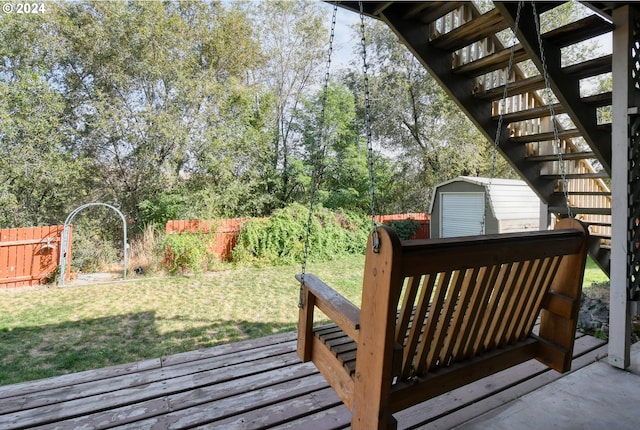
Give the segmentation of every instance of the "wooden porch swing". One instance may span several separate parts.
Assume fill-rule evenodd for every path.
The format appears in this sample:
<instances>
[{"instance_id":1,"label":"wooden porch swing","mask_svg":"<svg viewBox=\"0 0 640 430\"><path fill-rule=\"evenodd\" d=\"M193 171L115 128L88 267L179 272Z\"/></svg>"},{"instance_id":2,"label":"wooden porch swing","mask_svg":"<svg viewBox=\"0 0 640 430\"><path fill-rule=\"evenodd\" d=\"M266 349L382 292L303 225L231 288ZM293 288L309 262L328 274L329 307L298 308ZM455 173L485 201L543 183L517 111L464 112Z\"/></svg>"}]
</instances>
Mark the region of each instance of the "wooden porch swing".
<instances>
[{"instance_id":1,"label":"wooden porch swing","mask_svg":"<svg viewBox=\"0 0 640 430\"><path fill-rule=\"evenodd\" d=\"M395 428L393 413L535 357L560 373L570 370L587 248L588 233L578 221L566 218L557 223L556 230L430 240L400 241L392 228L378 227L380 252L374 252L371 239L366 253L361 308L357 307L310 273L305 276L298 328L298 354L302 360L313 362L353 414L352 429L376 429ZM313 318L316 306L336 324L313 328ZM534 334L534 327L540 315L539 333Z\"/></svg>"},{"instance_id":2,"label":"wooden porch swing","mask_svg":"<svg viewBox=\"0 0 640 430\"><path fill-rule=\"evenodd\" d=\"M425 240L401 241L391 228L375 227L369 238L365 262L361 307L356 306L312 274L296 275L301 284L297 353L303 361L312 361L352 413L351 427L355 430L396 429L397 423L391 414L533 358L560 372L570 370L588 243L589 232L579 221L567 218L558 221L554 230ZM332 320L333 324L313 327L315 307Z\"/></svg>"}]
</instances>

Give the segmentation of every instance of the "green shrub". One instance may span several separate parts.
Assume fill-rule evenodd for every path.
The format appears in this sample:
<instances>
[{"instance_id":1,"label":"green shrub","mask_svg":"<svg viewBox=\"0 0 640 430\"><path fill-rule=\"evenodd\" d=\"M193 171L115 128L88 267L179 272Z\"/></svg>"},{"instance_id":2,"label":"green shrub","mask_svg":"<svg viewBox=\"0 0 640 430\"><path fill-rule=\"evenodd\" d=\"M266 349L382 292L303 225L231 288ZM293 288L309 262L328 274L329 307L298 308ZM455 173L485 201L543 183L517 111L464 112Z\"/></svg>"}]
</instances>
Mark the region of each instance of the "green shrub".
<instances>
[{"instance_id":1,"label":"green shrub","mask_svg":"<svg viewBox=\"0 0 640 430\"><path fill-rule=\"evenodd\" d=\"M407 220L395 221L391 221L391 226L395 231L398 235L401 240L408 240L411 236L415 234L418 229L420 225L419 223L412 219L405 219Z\"/></svg>"},{"instance_id":2,"label":"green shrub","mask_svg":"<svg viewBox=\"0 0 640 430\"><path fill-rule=\"evenodd\" d=\"M233 255L233 261L243 264L270 265L294 264L303 261L305 240L307 229L309 209L299 204L292 204L286 208L276 211L267 219L249 221L243 225ZM318 206L314 211L314 216L309 231L309 261L326 261L347 255L364 253L366 242L370 227L368 219L364 215L340 211L334 212Z\"/></svg>"},{"instance_id":3,"label":"green shrub","mask_svg":"<svg viewBox=\"0 0 640 430\"><path fill-rule=\"evenodd\" d=\"M161 248L165 253L164 263L167 269L171 274L184 273L191 271L197 274L201 273L208 265L210 261L214 256L209 249L209 235L196 233L183 233L181 234L172 234L165 236L161 243Z\"/></svg>"},{"instance_id":4,"label":"green shrub","mask_svg":"<svg viewBox=\"0 0 640 430\"><path fill-rule=\"evenodd\" d=\"M120 236L111 240L101 237L105 233L96 228L91 229L85 226L79 227L74 226L72 233L72 254L71 263L73 270L79 270L86 273L104 271L108 270L110 265L117 263L121 266L123 257L122 254L122 234L120 231Z\"/></svg>"}]
</instances>

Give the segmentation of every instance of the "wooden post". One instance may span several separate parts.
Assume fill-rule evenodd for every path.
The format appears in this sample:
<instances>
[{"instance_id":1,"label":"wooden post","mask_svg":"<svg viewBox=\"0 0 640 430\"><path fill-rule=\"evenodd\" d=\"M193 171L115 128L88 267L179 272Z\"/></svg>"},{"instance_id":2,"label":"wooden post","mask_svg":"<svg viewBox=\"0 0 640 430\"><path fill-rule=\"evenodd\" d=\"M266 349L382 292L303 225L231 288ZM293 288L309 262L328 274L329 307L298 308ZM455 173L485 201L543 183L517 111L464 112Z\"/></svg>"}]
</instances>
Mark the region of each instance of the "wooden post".
<instances>
[{"instance_id":1,"label":"wooden post","mask_svg":"<svg viewBox=\"0 0 640 430\"><path fill-rule=\"evenodd\" d=\"M554 358L550 362L544 361L548 366L560 372L570 371L573 354L573 348L579 312L582 287L587 254L588 243L585 239L582 247L578 253L564 256L561 264L552 282L551 289L554 293L566 298L570 303L570 310L569 315L561 315L551 311L543 309L541 313L541 320L539 332L541 338L560 348L554 348L558 353L548 355ZM576 228L584 230L587 236L589 231L584 226L574 219L561 219L556 224L555 229L565 229Z\"/></svg>"},{"instance_id":2,"label":"wooden post","mask_svg":"<svg viewBox=\"0 0 640 430\"><path fill-rule=\"evenodd\" d=\"M315 298L312 294L310 294L308 289L301 285L300 298L301 301L299 311L299 321L297 345L297 353L302 362L309 362L312 358L313 332L312 334L313 325Z\"/></svg>"},{"instance_id":3,"label":"wooden post","mask_svg":"<svg viewBox=\"0 0 640 430\"><path fill-rule=\"evenodd\" d=\"M539 230L547 230L551 228L551 217L548 209L548 205L541 200L540 201L540 205L539 226Z\"/></svg>"},{"instance_id":4,"label":"wooden post","mask_svg":"<svg viewBox=\"0 0 640 430\"><path fill-rule=\"evenodd\" d=\"M396 423L389 410L389 400L393 370L393 349L395 341L395 321L402 280L400 273L401 246L398 237L388 229L380 226L379 230L380 247L378 253L372 250L371 237L367 246L367 251L362 302L360 335L358 344L351 426L353 430L392 430L396 428ZM365 303L371 306L364 308Z\"/></svg>"},{"instance_id":5,"label":"wooden post","mask_svg":"<svg viewBox=\"0 0 640 430\"><path fill-rule=\"evenodd\" d=\"M630 330L631 322L628 297L628 282L629 270L627 262L628 252L628 220L629 216L628 185L628 157L630 138L630 127L634 119L633 108L640 106L639 93L635 90L631 72L634 66L632 51L634 45L633 34L633 27L638 18L637 8L628 4L613 10L613 19L615 27L613 33L613 63L612 67L613 95L612 109L613 113L612 136L612 249L611 254L609 343L608 360L611 365L624 369L630 365Z\"/></svg>"}]
</instances>

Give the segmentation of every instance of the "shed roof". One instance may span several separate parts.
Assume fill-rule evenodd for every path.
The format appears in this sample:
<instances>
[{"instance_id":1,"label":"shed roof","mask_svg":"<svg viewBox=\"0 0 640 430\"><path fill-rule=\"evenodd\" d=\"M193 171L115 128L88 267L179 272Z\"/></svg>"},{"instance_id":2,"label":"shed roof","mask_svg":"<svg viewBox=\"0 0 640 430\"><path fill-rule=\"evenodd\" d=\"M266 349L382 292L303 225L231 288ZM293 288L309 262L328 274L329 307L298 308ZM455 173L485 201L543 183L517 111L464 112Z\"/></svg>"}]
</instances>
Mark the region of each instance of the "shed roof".
<instances>
[{"instance_id":1,"label":"shed roof","mask_svg":"<svg viewBox=\"0 0 640 430\"><path fill-rule=\"evenodd\" d=\"M433 208L438 189L449 184L456 182L466 182L484 187L487 193L489 204L496 218L501 219L512 219L535 218L539 217L540 209L540 201L538 197L523 180L464 176L460 176L453 179L437 184L434 188L429 213L433 213Z\"/></svg>"}]
</instances>

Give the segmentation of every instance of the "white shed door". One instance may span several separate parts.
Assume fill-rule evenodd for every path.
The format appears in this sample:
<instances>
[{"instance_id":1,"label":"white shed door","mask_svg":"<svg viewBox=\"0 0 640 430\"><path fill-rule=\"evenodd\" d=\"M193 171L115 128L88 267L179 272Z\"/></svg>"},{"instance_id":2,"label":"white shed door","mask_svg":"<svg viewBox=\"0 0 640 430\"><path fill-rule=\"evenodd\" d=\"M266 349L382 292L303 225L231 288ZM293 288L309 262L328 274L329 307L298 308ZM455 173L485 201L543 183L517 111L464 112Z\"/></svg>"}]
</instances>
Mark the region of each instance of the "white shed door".
<instances>
[{"instance_id":1,"label":"white shed door","mask_svg":"<svg viewBox=\"0 0 640 430\"><path fill-rule=\"evenodd\" d=\"M483 218L485 203L484 193L443 193L440 194L441 198L441 237L449 237L484 234Z\"/></svg>"}]
</instances>

